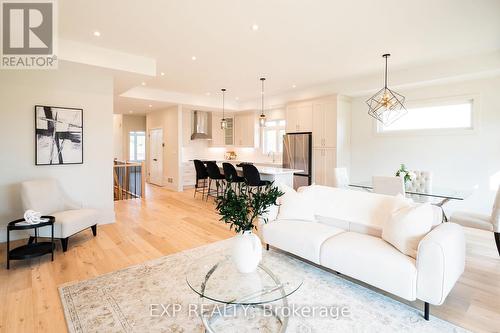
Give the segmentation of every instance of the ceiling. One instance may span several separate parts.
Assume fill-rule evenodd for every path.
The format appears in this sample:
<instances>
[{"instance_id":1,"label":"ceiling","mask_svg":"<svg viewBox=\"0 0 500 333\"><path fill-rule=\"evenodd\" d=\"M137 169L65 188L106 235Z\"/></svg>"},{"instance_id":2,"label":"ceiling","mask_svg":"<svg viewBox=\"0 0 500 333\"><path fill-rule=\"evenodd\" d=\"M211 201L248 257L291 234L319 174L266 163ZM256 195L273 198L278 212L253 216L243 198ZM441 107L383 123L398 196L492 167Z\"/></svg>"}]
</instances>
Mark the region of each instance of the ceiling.
<instances>
[{"instance_id":1,"label":"ceiling","mask_svg":"<svg viewBox=\"0 0 500 333\"><path fill-rule=\"evenodd\" d=\"M215 1L197 0L72 0L59 2L59 33L62 38L157 59L157 77L138 76L136 81L126 78L127 84L116 82L125 90L145 83L145 87L185 94L217 98L220 87L228 88L227 99L237 103L257 99L260 95L260 76L266 76L266 94L273 95L287 93L338 80L372 74L381 74L383 69L382 53L391 52L390 69L399 70L452 59L493 52L500 50L500 0L422 0L418 1L400 0L359 0L355 1L327 0L303 1L293 0L219 0ZM117 104L124 110L128 109L126 99ZM94 36L93 31L100 31L100 37ZM257 30L251 29L254 24L259 25Z\"/></svg>"}]
</instances>

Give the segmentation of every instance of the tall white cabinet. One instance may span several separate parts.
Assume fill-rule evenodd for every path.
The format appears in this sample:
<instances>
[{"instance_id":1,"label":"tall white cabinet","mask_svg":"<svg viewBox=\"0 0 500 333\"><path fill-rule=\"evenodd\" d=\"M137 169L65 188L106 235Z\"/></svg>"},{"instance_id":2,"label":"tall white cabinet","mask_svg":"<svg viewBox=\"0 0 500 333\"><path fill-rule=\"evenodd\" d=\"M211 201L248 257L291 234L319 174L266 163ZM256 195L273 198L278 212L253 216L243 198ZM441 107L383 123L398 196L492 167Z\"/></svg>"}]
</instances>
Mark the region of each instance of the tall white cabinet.
<instances>
[{"instance_id":1,"label":"tall white cabinet","mask_svg":"<svg viewBox=\"0 0 500 333\"><path fill-rule=\"evenodd\" d=\"M337 167L344 167L349 168L350 162L350 137L351 115L351 104L350 99L344 96L335 95L314 99L295 102L288 104L286 116L288 133L299 132L312 132L312 173L313 183L321 185L332 186L334 182L333 173L333 169Z\"/></svg>"}]
</instances>

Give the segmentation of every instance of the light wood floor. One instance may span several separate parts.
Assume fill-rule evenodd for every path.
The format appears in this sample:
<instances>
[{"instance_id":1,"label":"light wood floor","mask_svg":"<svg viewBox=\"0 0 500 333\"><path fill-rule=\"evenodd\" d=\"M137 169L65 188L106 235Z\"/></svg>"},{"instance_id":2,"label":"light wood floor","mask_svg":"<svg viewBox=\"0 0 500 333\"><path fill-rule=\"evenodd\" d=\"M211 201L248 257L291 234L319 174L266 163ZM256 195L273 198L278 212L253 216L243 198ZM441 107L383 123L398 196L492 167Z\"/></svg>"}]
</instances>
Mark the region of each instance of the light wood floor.
<instances>
[{"instance_id":1,"label":"light wood floor","mask_svg":"<svg viewBox=\"0 0 500 333\"><path fill-rule=\"evenodd\" d=\"M57 289L58 285L68 282L87 279L155 258L231 237L232 233L218 218L210 201L206 203L199 198L193 199L191 190L179 193L148 186L148 199L144 201L138 200L116 202L117 223L99 227L97 237L93 238L90 229L71 238L68 251L63 254L59 243L54 262L50 262L50 256L28 261L12 262L10 271L5 270L5 244L0 244L0 332L66 332L66 326ZM467 230L467 255L466 270L443 306L432 308L432 314L473 331L482 332L500 332L500 262L491 233Z\"/></svg>"}]
</instances>

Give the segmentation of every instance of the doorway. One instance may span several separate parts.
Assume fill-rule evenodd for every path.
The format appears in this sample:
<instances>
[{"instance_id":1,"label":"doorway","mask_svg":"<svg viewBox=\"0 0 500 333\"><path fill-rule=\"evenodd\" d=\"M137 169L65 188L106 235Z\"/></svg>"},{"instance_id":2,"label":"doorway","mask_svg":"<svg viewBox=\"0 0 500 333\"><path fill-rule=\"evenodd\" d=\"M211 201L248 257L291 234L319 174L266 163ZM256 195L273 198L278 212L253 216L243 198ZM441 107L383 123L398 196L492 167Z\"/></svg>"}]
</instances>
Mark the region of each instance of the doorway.
<instances>
[{"instance_id":1,"label":"doorway","mask_svg":"<svg viewBox=\"0 0 500 333\"><path fill-rule=\"evenodd\" d=\"M150 154L149 159L149 182L154 185L163 186L163 129L151 129L149 132L149 150Z\"/></svg>"}]
</instances>

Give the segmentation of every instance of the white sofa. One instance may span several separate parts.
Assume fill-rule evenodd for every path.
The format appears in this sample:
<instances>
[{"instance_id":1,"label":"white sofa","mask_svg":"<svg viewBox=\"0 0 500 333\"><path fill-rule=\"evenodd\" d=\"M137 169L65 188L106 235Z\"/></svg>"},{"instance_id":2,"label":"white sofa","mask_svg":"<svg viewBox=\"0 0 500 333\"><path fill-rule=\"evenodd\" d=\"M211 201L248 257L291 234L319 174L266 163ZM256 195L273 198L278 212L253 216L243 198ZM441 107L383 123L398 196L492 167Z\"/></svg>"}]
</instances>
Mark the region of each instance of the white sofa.
<instances>
[{"instance_id":1,"label":"white sofa","mask_svg":"<svg viewBox=\"0 0 500 333\"><path fill-rule=\"evenodd\" d=\"M442 219L441 210L435 206L431 231L419 242L416 259L406 255L381 238L384 223L391 215L401 198L367 192L313 185L307 188L314 196L313 205L315 221L289 220L278 220L279 207L273 206L267 215L268 223L260 219L259 234L264 243L288 252L312 262L366 283L410 301L418 299L425 303L425 319L429 319L429 304L441 305L464 270L465 258L465 240L462 228L455 223L441 223Z\"/></svg>"}]
</instances>

